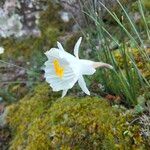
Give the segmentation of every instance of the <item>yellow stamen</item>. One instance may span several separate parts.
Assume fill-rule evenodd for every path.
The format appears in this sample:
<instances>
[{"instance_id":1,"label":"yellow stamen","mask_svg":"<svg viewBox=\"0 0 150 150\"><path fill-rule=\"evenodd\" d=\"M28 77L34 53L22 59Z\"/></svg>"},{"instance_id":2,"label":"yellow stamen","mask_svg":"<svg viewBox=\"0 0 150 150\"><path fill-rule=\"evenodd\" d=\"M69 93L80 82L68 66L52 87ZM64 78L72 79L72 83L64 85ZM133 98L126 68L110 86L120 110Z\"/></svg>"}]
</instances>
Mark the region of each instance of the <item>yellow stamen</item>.
<instances>
[{"instance_id":1,"label":"yellow stamen","mask_svg":"<svg viewBox=\"0 0 150 150\"><path fill-rule=\"evenodd\" d=\"M56 58L53 62L56 75L61 78L63 77L64 73L64 68L60 66L60 64L58 60Z\"/></svg>"}]
</instances>

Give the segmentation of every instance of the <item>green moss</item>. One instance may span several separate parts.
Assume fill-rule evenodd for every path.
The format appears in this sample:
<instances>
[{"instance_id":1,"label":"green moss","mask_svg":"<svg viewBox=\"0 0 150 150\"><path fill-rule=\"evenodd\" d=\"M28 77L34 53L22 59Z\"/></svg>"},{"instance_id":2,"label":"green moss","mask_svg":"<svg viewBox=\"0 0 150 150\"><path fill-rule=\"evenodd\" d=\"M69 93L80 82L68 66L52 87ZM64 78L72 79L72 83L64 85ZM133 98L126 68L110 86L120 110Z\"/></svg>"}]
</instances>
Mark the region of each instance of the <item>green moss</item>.
<instances>
[{"instance_id":1,"label":"green moss","mask_svg":"<svg viewBox=\"0 0 150 150\"><path fill-rule=\"evenodd\" d=\"M24 143L27 139L28 138L26 134L27 134L27 128L38 118L40 118L41 114L43 114L46 109L49 108L52 102L58 94L56 93L51 93L51 91L49 85L45 84L41 84L35 88L34 93L33 91L16 104L11 105L9 108L9 110L13 116L14 117L9 116L8 119L14 134L15 135L14 140L14 144L17 144L18 146L22 143Z\"/></svg>"},{"instance_id":2,"label":"green moss","mask_svg":"<svg viewBox=\"0 0 150 150\"><path fill-rule=\"evenodd\" d=\"M49 86L44 84L37 87L33 94L28 95L18 103L8 107L9 113L7 117L7 120L12 130L13 136L12 141L10 145L10 149L24 149L28 150L49 149L105 149L144 149L144 143L142 138L140 135L139 126L131 124L128 124L134 119L129 111L129 113L123 111L118 108L113 108L104 100L99 98L93 97L80 98L67 97L63 99L57 99L56 101L57 94L50 92Z\"/></svg>"},{"instance_id":3,"label":"green moss","mask_svg":"<svg viewBox=\"0 0 150 150\"><path fill-rule=\"evenodd\" d=\"M142 0L142 2L146 9L147 8L149 11L150 9L150 1L148 0Z\"/></svg>"}]
</instances>

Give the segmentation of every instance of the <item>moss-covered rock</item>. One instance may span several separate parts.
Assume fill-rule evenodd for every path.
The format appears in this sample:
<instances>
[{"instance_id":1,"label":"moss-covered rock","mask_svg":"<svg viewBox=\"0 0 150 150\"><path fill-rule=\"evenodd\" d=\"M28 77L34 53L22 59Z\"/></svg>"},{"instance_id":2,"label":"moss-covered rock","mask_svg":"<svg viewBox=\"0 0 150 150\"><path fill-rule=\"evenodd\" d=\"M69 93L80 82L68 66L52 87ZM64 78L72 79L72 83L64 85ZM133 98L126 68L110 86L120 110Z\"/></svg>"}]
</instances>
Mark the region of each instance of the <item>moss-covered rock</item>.
<instances>
[{"instance_id":1,"label":"moss-covered rock","mask_svg":"<svg viewBox=\"0 0 150 150\"><path fill-rule=\"evenodd\" d=\"M9 106L9 110L11 114L8 118L10 124L12 128L12 130L15 136L14 139L14 147L16 143L18 146L25 142L27 140L26 131L28 127L29 125L30 127L30 123L34 122L34 118L35 120L51 106L52 100L55 100L55 96L56 98L58 94L54 93L51 93L50 87L46 84L42 84L38 86L37 86L34 91L33 91L21 100L19 103ZM12 146L13 148L13 143Z\"/></svg>"},{"instance_id":2,"label":"moss-covered rock","mask_svg":"<svg viewBox=\"0 0 150 150\"><path fill-rule=\"evenodd\" d=\"M33 93L28 95L16 104L12 105L8 108L9 112L7 117L7 121L12 129L13 138L10 144L10 149L24 149L28 150L49 149L104 149L144 149L145 147L143 139L140 135L139 126L131 124L130 123L133 119L132 115L118 108L112 107L104 100L100 98L92 97L80 98L67 97L63 99L57 99L57 93L51 93L48 85L43 85L38 86Z\"/></svg>"}]
</instances>

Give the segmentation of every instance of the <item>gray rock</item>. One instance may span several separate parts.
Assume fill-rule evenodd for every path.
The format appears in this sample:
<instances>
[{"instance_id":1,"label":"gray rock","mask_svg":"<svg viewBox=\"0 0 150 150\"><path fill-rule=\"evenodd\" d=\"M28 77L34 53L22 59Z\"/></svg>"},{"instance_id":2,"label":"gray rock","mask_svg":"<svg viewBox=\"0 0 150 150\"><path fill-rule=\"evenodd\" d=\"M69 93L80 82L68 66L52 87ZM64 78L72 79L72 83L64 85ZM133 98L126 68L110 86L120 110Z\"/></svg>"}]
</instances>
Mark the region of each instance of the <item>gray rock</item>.
<instances>
[{"instance_id":1,"label":"gray rock","mask_svg":"<svg viewBox=\"0 0 150 150\"><path fill-rule=\"evenodd\" d=\"M117 1L115 0L58 0L58 1L60 4L64 9L65 10L72 13L73 16L80 25L84 25L86 21L86 15L84 15L83 11L94 11L91 13L97 13L100 17L104 17L107 11L106 10L102 5L102 4L106 6L108 9L112 9L113 8L117 5ZM126 3L137 1L135 0L121 0L119 1L123 3L124 4L128 4Z\"/></svg>"}]
</instances>

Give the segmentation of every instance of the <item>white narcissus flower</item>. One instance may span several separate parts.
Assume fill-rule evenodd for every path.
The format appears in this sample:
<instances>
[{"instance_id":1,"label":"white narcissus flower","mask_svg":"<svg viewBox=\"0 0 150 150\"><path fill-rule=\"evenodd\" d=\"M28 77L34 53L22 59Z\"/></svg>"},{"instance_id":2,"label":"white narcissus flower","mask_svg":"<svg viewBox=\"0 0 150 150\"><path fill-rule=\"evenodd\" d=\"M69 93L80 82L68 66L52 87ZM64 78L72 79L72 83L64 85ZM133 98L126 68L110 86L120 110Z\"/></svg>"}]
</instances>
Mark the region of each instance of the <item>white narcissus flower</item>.
<instances>
[{"instance_id":1,"label":"white narcissus flower","mask_svg":"<svg viewBox=\"0 0 150 150\"><path fill-rule=\"evenodd\" d=\"M0 47L0 54L4 53L4 48L2 47Z\"/></svg>"},{"instance_id":2,"label":"white narcissus flower","mask_svg":"<svg viewBox=\"0 0 150 150\"><path fill-rule=\"evenodd\" d=\"M58 91L62 90L62 97L64 97L67 93L67 91L73 87L76 82L78 82L79 85L84 92L88 95L90 95L90 93L88 89L84 80L83 75L93 75L98 67L104 67L112 69L114 68L110 65L105 63L100 62L96 62L89 60L81 59L80 60L78 55L79 53L79 48L82 38L81 36L75 45L74 50L74 56L64 50L61 44L58 41L57 44L58 48L52 48L44 54L46 55L48 59L45 63L45 69L44 67L46 81L49 83L53 90L54 91Z\"/></svg>"}]
</instances>

